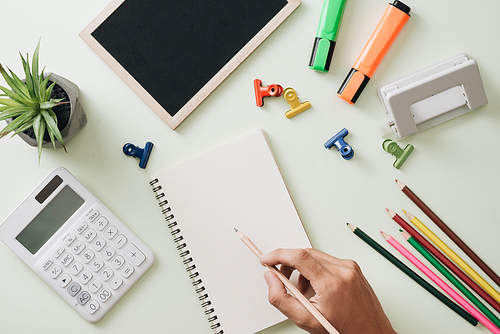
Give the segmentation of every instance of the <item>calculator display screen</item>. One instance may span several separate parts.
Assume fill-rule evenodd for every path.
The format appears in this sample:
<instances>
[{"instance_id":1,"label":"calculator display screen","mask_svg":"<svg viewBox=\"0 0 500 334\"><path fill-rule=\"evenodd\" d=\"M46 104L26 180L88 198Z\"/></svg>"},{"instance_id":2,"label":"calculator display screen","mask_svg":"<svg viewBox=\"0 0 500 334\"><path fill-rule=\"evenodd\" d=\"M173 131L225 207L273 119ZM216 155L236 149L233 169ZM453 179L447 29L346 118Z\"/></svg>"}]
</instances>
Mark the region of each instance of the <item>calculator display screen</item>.
<instances>
[{"instance_id":1,"label":"calculator display screen","mask_svg":"<svg viewBox=\"0 0 500 334\"><path fill-rule=\"evenodd\" d=\"M34 254L42 247L63 224L83 205L84 201L76 192L66 185L26 227L16 238L27 250Z\"/></svg>"}]
</instances>

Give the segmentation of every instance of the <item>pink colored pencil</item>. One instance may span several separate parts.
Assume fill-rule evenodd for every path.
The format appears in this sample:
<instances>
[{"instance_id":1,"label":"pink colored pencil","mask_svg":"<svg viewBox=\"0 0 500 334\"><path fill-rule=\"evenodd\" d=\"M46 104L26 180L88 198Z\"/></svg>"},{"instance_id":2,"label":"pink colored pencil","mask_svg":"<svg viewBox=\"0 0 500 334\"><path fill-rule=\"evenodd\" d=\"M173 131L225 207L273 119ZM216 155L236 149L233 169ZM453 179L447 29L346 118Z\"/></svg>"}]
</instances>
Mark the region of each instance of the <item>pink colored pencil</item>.
<instances>
[{"instance_id":1,"label":"pink colored pencil","mask_svg":"<svg viewBox=\"0 0 500 334\"><path fill-rule=\"evenodd\" d=\"M498 334L500 334L500 330L487 318L480 312L476 309L433 272L427 267L403 246L391 236L381 231L381 233L389 244L390 244L413 264L442 289L461 306L492 332Z\"/></svg>"}]
</instances>

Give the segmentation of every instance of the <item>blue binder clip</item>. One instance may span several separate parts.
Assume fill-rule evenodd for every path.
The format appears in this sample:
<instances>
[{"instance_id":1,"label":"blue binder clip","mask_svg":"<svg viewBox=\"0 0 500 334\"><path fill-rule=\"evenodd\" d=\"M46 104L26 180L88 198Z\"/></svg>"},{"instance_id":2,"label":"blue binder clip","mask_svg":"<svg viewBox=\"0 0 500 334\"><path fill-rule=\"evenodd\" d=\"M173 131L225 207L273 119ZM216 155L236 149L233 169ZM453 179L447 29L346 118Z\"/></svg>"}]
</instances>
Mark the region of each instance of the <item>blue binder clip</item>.
<instances>
[{"instance_id":1,"label":"blue binder clip","mask_svg":"<svg viewBox=\"0 0 500 334\"><path fill-rule=\"evenodd\" d=\"M150 142L147 142L144 149L141 148L133 144L129 143L128 143L123 146L123 150L124 154L128 156L132 156L140 159L139 166L140 168L145 169L149 159L154 144Z\"/></svg>"},{"instance_id":2,"label":"blue binder clip","mask_svg":"<svg viewBox=\"0 0 500 334\"><path fill-rule=\"evenodd\" d=\"M341 155L344 159L349 160L353 157L354 153L351 146L347 144L344 140L344 137L348 135L348 130L345 128L338 133L327 141L323 146L327 149L333 148L331 147L336 146Z\"/></svg>"}]
</instances>

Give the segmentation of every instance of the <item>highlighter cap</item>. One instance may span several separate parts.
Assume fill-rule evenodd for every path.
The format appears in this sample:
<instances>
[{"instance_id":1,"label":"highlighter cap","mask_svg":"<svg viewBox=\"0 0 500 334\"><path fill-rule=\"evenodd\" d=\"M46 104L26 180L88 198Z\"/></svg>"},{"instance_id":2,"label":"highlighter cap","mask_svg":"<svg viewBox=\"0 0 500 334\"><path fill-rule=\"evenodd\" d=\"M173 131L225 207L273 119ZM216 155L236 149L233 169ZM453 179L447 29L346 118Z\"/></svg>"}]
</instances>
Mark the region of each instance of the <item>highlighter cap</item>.
<instances>
[{"instance_id":1,"label":"highlighter cap","mask_svg":"<svg viewBox=\"0 0 500 334\"><path fill-rule=\"evenodd\" d=\"M351 69L338 91L336 95L350 104L354 104L367 84L370 79L369 77L352 67Z\"/></svg>"},{"instance_id":2,"label":"highlighter cap","mask_svg":"<svg viewBox=\"0 0 500 334\"><path fill-rule=\"evenodd\" d=\"M392 5L405 13L409 15L411 8L402 2L397 0L396 0L390 5Z\"/></svg>"},{"instance_id":3,"label":"highlighter cap","mask_svg":"<svg viewBox=\"0 0 500 334\"><path fill-rule=\"evenodd\" d=\"M314 45L309 64L310 69L312 69L323 72L328 72L329 70L336 42L318 37L315 40Z\"/></svg>"}]
</instances>

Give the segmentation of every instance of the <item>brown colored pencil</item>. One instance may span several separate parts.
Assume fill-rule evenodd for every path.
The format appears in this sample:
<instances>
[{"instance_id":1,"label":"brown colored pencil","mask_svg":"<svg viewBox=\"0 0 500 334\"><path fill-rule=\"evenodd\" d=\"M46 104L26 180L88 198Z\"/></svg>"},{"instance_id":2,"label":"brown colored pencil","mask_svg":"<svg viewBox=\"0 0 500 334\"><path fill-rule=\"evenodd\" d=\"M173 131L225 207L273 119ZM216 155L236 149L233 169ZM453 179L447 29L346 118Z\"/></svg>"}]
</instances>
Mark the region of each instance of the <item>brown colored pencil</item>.
<instances>
[{"instance_id":1,"label":"brown colored pencil","mask_svg":"<svg viewBox=\"0 0 500 334\"><path fill-rule=\"evenodd\" d=\"M278 270L275 266L265 266L276 275L290 292L320 323L330 334L340 334L330 323L309 301L298 289L295 285L294 285L286 278L282 272ZM247 236L240 231L235 228L236 232L245 245L260 259L262 257L263 253Z\"/></svg>"},{"instance_id":2,"label":"brown colored pencil","mask_svg":"<svg viewBox=\"0 0 500 334\"><path fill-rule=\"evenodd\" d=\"M404 194L422 210L444 233L471 259L500 287L500 277L457 235L412 191L409 187L397 180L396 181L398 185Z\"/></svg>"},{"instance_id":3,"label":"brown colored pencil","mask_svg":"<svg viewBox=\"0 0 500 334\"><path fill-rule=\"evenodd\" d=\"M396 213L388 209L386 209L393 220L399 225L433 255L443 264L481 297L496 310L500 313L500 304L491 296L486 292L474 281L459 268L447 257L442 253L408 223Z\"/></svg>"}]
</instances>

